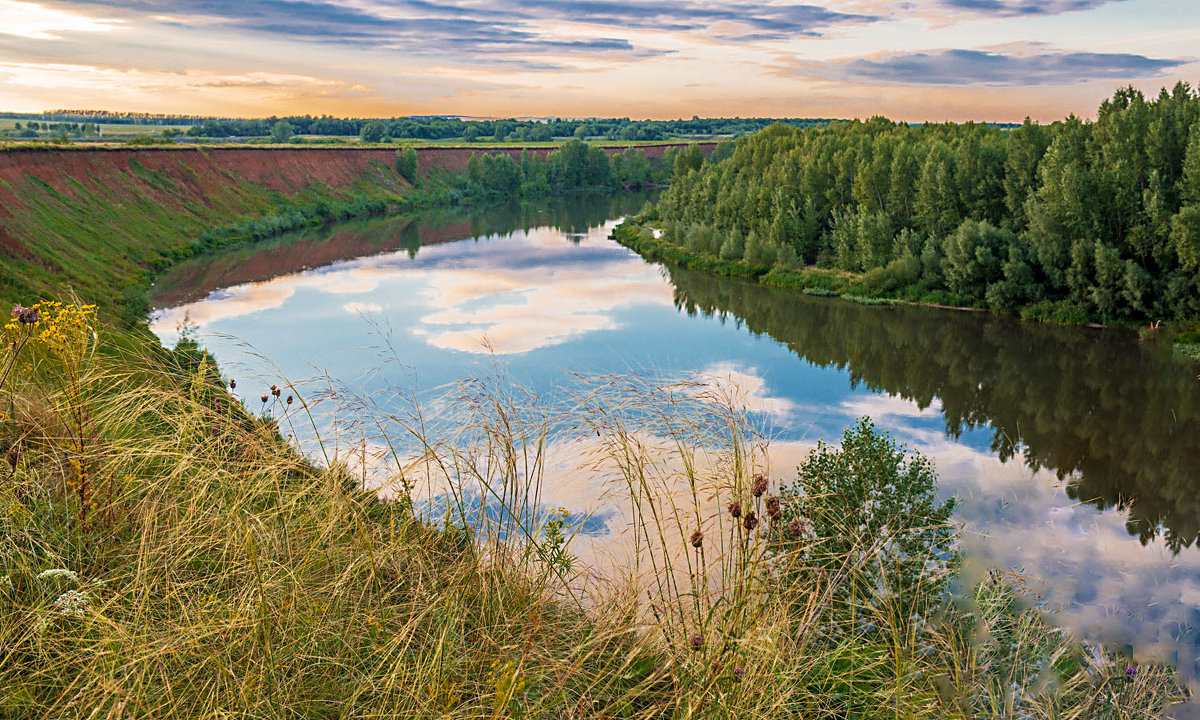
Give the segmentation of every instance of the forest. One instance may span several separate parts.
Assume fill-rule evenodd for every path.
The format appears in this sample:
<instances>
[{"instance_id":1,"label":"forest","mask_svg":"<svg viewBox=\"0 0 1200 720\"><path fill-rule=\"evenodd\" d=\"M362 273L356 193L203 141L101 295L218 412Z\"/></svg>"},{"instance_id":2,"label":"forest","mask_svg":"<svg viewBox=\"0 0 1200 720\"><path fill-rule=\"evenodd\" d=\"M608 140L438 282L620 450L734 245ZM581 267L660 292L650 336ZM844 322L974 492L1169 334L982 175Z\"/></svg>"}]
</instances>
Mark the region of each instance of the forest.
<instances>
[{"instance_id":1,"label":"forest","mask_svg":"<svg viewBox=\"0 0 1200 720\"><path fill-rule=\"evenodd\" d=\"M509 119L475 120L436 116L383 119L367 119L303 116L281 118L243 119L206 119L187 130L189 136L214 138L237 137L267 137L278 123L285 123L293 136L357 136L369 142L409 139L434 140L460 139L470 142L480 140L531 142L548 142L558 138L599 138L624 141L658 141L680 137L726 135L735 136L756 132L774 124L807 127L829 123L827 119L730 118L699 118L672 120L632 120L628 118L612 118L525 120Z\"/></svg>"},{"instance_id":2,"label":"forest","mask_svg":"<svg viewBox=\"0 0 1200 720\"><path fill-rule=\"evenodd\" d=\"M1064 322L1135 322L1200 318L1200 95L1182 82L1150 99L1134 88L1122 88L1100 106L1094 122L1072 116L1045 126L1029 120L1012 129L971 123L910 125L877 118L804 128L776 125L738 141L732 154L677 169L671 187L644 221L662 228L665 241L689 254L745 264L748 274L795 275L813 267L856 274L865 289L874 296L983 307Z\"/></svg>"}]
</instances>

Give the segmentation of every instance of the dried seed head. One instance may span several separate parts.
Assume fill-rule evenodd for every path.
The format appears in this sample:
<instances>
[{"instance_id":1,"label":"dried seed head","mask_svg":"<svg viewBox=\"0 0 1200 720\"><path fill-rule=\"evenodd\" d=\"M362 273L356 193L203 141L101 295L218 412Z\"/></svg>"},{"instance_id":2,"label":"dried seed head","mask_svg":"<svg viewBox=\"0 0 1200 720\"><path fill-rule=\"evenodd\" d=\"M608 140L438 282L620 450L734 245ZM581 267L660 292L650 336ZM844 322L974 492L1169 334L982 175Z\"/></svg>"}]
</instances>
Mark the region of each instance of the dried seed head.
<instances>
[{"instance_id":1,"label":"dried seed head","mask_svg":"<svg viewBox=\"0 0 1200 720\"><path fill-rule=\"evenodd\" d=\"M29 325L37 323L40 318L40 312L35 308L28 308L17 305L12 309L11 317L20 323Z\"/></svg>"},{"instance_id":2,"label":"dried seed head","mask_svg":"<svg viewBox=\"0 0 1200 720\"><path fill-rule=\"evenodd\" d=\"M753 531L759 523L759 521L754 512L748 512L743 521L743 526L748 531Z\"/></svg>"},{"instance_id":3,"label":"dried seed head","mask_svg":"<svg viewBox=\"0 0 1200 720\"><path fill-rule=\"evenodd\" d=\"M733 501L728 504L727 509L729 513L732 517L737 518L741 516L742 510L740 505L737 501Z\"/></svg>"},{"instance_id":4,"label":"dried seed head","mask_svg":"<svg viewBox=\"0 0 1200 720\"><path fill-rule=\"evenodd\" d=\"M261 398L262 403L264 403L265 404L268 400L268 396L266 395L262 395Z\"/></svg>"},{"instance_id":5,"label":"dried seed head","mask_svg":"<svg viewBox=\"0 0 1200 720\"><path fill-rule=\"evenodd\" d=\"M777 522L782 516L780 501L779 496L769 496L766 501L766 510L768 517L772 523Z\"/></svg>"},{"instance_id":6,"label":"dried seed head","mask_svg":"<svg viewBox=\"0 0 1200 720\"><path fill-rule=\"evenodd\" d=\"M768 482L765 476L761 474L756 474L753 479L752 492L755 497L761 497L767 490L768 486Z\"/></svg>"},{"instance_id":7,"label":"dried seed head","mask_svg":"<svg viewBox=\"0 0 1200 720\"><path fill-rule=\"evenodd\" d=\"M14 444L7 450L6 459L10 466L15 470L20 460L20 456L21 454L18 445Z\"/></svg>"},{"instance_id":8,"label":"dried seed head","mask_svg":"<svg viewBox=\"0 0 1200 720\"><path fill-rule=\"evenodd\" d=\"M789 529L792 535L796 537L799 537L803 534L805 527L803 520L799 518L794 518L789 524Z\"/></svg>"},{"instance_id":9,"label":"dried seed head","mask_svg":"<svg viewBox=\"0 0 1200 720\"><path fill-rule=\"evenodd\" d=\"M293 403L293 397L292 395L288 395L286 399L286 403L289 405Z\"/></svg>"},{"instance_id":10,"label":"dried seed head","mask_svg":"<svg viewBox=\"0 0 1200 720\"><path fill-rule=\"evenodd\" d=\"M232 379L229 382L229 386L231 390L236 388L236 380Z\"/></svg>"},{"instance_id":11,"label":"dried seed head","mask_svg":"<svg viewBox=\"0 0 1200 720\"><path fill-rule=\"evenodd\" d=\"M704 638L700 635L695 635L690 638L690 646L693 651L699 651L703 648L704 644Z\"/></svg>"},{"instance_id":12,"label":"dried seed head","mask_svg":"<svg viewBox=\"0 0 1200 720\"><path fill-rule=\"evenodd\" d=\"M694 531L690 538L690 542L693 547L698 549L702 547L703 541L703 533L698 529Z\"/></svg>"}]
</instances>

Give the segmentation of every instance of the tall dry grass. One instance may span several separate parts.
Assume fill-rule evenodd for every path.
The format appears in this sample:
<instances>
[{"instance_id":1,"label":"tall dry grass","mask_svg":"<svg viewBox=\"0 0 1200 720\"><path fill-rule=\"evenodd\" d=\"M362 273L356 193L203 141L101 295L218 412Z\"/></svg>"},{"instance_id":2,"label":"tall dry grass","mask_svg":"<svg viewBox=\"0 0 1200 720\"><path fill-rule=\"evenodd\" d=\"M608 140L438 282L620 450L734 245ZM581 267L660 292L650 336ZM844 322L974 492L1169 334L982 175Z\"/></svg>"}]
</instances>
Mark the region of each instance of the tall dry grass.
<instances>
[{"instance_id":1,"label":"tall dry grass","mask_svg":"<svg viewBox=\"0 0 1200 720\"><path fill-rule=\"evenodd\" d=\"M1178 689L1169 671L1149 666L1127 674L1125 665L1054 630L997 575L950 599L941 583L916 584L922 616L912 617L912 595L890 593L882 554L893 536L850 538L849 549L813 560L824 538L796 530L768 504L778 495L764 437L731 397L711 388L635 378L582 378L567 403L549 404L500 382L468 382L451 389L433 417L333 386L310 396L280 381L274 391L228 386L196 347L161 352L149 338L97 328L88 317L61 329L69 343L29 343L0 392L5 414L0 435L7 459L0 491L0 716L19 718L383 718L454 717L1139 718L1159 716ZM564 466L605 483L623 563L596 575L580 555L582 517L551 508L548 489L564 481ZM790 510L815 500L802 492L787 499Z\"/></svg>"}]
</instances>

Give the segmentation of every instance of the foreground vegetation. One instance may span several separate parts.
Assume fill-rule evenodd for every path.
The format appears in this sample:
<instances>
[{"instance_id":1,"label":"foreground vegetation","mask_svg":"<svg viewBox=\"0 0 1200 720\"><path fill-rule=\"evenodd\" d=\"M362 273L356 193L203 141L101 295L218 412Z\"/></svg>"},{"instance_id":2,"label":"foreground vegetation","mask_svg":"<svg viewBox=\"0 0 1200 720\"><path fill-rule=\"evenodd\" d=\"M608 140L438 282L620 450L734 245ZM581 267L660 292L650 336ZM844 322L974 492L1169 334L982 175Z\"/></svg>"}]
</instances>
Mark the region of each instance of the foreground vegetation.
<instances>
[{"instance_id":1,"label":"foreground vegetation","mask_svg":"<svg viewBox=\"0 0 1200 720\"><path fill-rule=\"evenodd\" d=\"M739 141L731 157L680 173L645 222L665 231L662 239L679 250L652 250L659 255L686 255L694 266L712 265L726 272L758 276L772 273L771 284L867 294L877 297L989 308L1070 323L1178 321L1186 328L1200 318L1200 98L1182 83L1150 100L1132 88L1120 90L1100 107L1095 123L1072 118L1046 126L1030 122L1011 130L976 124L907 125L879 118L805 129L777 126Z\"/></svg>"},{"instance_id":2,"label":"foreground vegetation","mask_svg":"<svg viewBox=\"0 0 1200 720\"><path fill-rule=\"evenodd\" d=\"M782 489L768 479L766 447L721 391L615 377L586 382L561 413L498 382L467 382L447 396L445 427L418 411L402 418L338 388L310 398L285 382L263 389L221 379L205 353L189 342L167 352L145 337L97 325L93 307L46 303L14 311L0 355L0 442L8 462L0 474L0 648L0 713L7 717L170 718L425 717L1159 718L1179 690L1169 670L1122 661L1053 629L997 573L967 586L957 575L949 504L934 502L934 468L862 421L837 446L820 446ZM564 439L583 467L602 468L618 497L634 573L592 579L575 553L584 518L544 507L542 492L554 450ZM338 415L338 442L321 438L330 413ZM421 502L420 486L443 488L438 502ZM283 437L313 437L307 446Z\"/></svg>"}]
</instances>

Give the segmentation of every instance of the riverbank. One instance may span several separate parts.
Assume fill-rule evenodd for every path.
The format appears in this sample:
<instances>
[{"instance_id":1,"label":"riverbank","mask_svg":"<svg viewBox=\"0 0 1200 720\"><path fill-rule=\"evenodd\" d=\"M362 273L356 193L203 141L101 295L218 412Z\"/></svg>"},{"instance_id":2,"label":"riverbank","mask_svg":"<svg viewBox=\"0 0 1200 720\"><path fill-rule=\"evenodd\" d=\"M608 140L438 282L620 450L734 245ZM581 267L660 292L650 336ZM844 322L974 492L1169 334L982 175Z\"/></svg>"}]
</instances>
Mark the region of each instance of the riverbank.
<instances>
[{"instance_id":1,"label":"riverbank","mask_svg":"<svg viewBox=\"0 0 1200 720\"><path fill-rule=\"evenodd\" d=\"M363 214L407 210L470 199L451 190L452 179L464 175L473 154L500 154L516 159L525 154L545 159L555 147L457 148L416 148L417 170L410 180L399 172L396 148L129 148L79 149L48 146L0 150L0 249L8 259L0 268L0 297L16 299L55 298L69 292L113 315L118 307L126 321L137 321L145 311L144 293L154 275L172 263L216 247L267 237L295 228ZM660 159L673 145L637 146L648 160ZM624 151L627 146L611 145L600 148L610 157Z\"/></svg>"},{"instance_id":2,"label":"riverbank","mask_svg":"<svg viewBox=\"0 0 1200 720\"><path fill-rule=\"evenodd\" d=\"M925 292L873 282L869 274L812 267L793 269L754 264L743 260L728 260L705 253L694 252L656 237L653 229L632 219L614 229L611 238L648 259L729 277L742 278L765 286L797 291L815 297L839 298L860 304L877 306L906 305L940 310L1015 315L1027 320L1101 329L1114 326L1090 321L1086 318L1064 317L1049 311L1049 306L1032 306L1015 313L1004 313L988 307L985 303L956 296L945 291ZM1156 323L1153 327L1120 325L1114 327L1140 327L1143 338L1149 340L1165 337L1172 340L1178 353L1200 362L1200 334L1188 324L1162 326Z\"/></svg>"}]
</instances>

